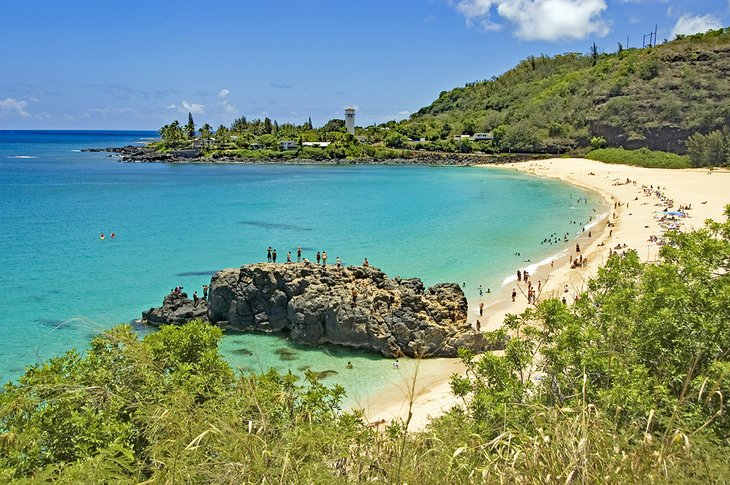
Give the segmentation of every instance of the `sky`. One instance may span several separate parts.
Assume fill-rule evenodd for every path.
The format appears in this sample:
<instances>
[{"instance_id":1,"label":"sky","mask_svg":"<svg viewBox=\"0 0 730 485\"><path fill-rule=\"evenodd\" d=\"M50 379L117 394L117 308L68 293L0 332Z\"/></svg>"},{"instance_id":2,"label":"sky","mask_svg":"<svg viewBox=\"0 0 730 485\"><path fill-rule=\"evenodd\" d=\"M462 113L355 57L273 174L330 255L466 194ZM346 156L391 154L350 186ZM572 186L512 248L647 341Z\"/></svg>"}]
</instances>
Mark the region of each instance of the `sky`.
<instances>
[{"instance_id":1,"label":"sky","mask_svg":"<svg viewBox=\"0 0 730 485\"><path fill-rule=\"evenodd\" d=\"M218 0L211 2L180 0L0 0L0 129L156 129L176 119L185 122L190 111L198 124L227 125L240 116L301 124L310 117L316 127L333 118L343 118L344 107L356 107L358 126L404 118L436 99L441 91L499 75L530 55L587 52L594 41L603 52L615 51L619 42L628 47L642 46L642 37L656 28L658 41L730 25L730 0L338 0L308 1Z\"/></svg>"}]
</instances>

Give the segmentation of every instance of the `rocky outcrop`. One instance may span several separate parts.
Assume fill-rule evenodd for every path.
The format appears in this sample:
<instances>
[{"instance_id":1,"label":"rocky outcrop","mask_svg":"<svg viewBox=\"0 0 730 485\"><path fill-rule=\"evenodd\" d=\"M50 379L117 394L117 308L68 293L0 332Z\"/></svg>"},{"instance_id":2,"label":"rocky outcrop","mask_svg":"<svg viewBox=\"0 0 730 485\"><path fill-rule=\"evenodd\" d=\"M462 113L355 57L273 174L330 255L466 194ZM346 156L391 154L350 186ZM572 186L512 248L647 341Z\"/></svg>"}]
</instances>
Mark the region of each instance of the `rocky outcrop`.
<instances>
[{"instance_id":1,"label":"rocky outcrop","mask_svg":"<svg viewBox=\"0 0 730 485\"><path fill-rule=\"evenodd\" d=\"M405 356L456 357L458 348L468 348L477 351L483 350L486 344L482 334L473 330L467 320L467 300L457 284L439 284L426 289L420 279L389 278L377 268L352 266L348 267L322 266L311 263L296 263L280 264L263 263L220 271L212 277L206 317L211 323L230 326L238 329L268 332L288 332L293 341L313 345L328 343L372 350L389 357ZM186 302L179 303L168 295L162 308L145 312L147 322L180 323L192 308Z\"/></svg>"},{"instance_id":2,"label":"rocky outcrop","mask_svg":"<svg viewBox=\"0 0 730 485\"><path fill-rule=\"evenodd\" d=\"M201 299L196 306L193 300L189 299L186 293L173 291L164 298L162 307L151 309L142 313L142 322L154 325L175 324L183 324L196 319L200 319L207 320L208 308L207 302Z\"/></svg>"},{"instance_id":3,"label":"rocky outcrop","mask_svg":"<svg viewBox=\"0 0 730 485\"><path fill-rule=\"evenodd\" d=\"M414 150L402 152L404 156L400 158L369 158L365 157L354 159L337 158L329 159L325 151L320 158L303 158L279 156L248 158L228 153L214 153L206 157L201 151L196 149L161 152L150 146L130 146L111 148L89 148L82 150L89 152L106 152L115 153L121 162L136 163L195 163L218 164L262 164L317 165L423 165L446 166L467 166L479 164L498 164L524 161L547 157L540 154L483 154L473 153L469 154L437 152L429 152Z\"/></svg>"}]
</instances>

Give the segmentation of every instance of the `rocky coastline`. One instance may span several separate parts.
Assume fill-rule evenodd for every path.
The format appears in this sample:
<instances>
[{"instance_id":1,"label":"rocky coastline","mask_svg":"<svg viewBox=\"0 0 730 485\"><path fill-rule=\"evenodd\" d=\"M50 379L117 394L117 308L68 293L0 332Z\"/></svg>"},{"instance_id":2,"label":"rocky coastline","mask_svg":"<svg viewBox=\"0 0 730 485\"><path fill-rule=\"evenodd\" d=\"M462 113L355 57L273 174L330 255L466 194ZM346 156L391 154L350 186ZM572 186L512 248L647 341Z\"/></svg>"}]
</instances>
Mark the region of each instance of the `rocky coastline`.
<instances>
[{"instance_id":1,"label":"rocky coastline","mask_svg":"<svg viewBox=\"0 0 730 485\"><path fill-rule=\"evenodd\" d=\"M486 350L487 343L483 335L473 329L467 321L467 300L458 284L442 283L426 289L420 279L390 278L377 268L358 266L326 266L305 262L284 264L260 263L220 271L213 275L207 300L202 298L195 302L189 299L185 293L174 291L165 297L162 306L143 312L142 322L153 325L182 324L194 319L200 319L223 327L268 333L283 332L296 342L315 346L326 343L371 350L387 357L455 357L459 348L466 348L476 352Z\"/></svg>"},{"instance_id":2,"label":"rocky coastline","mask_svg":"<svg viewBox=\"0 0 730 485\"><path fill-rule=\"evenodd\" d=\"M117 157L120 162L131 163L166 163L229 164L278 164L301 165L423 165L446 166L468 166L482 164L503 164L543 158L547 155L533 154L470 154L426 152L413 151L407 152L410 156L399 158L373 158L367 157L355 159L323 159L275 157L250 158L220 154L215 154L208 156L198 149L180 150L161 152L151 146L138 146L131 145L122 147L88 148L81 151L88 152L107 152Z\"/></svg>"}]
</instances>

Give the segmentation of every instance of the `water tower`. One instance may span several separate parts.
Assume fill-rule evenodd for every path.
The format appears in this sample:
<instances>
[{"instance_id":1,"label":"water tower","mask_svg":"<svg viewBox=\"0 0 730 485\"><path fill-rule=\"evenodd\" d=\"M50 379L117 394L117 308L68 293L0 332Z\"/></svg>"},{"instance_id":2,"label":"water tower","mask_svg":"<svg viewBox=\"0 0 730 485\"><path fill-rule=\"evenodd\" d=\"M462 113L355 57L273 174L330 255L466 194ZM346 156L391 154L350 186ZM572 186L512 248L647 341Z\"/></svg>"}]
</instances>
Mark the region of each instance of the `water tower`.
<instances>
[{"instance_id":1,"label":"water tower","mask_svg":"<svg viewBox=\"0 0 730 485\"><path fill-rule=\"evenodd\" d=\"M354 135L355 131L355 108L345 108L345 124L346 130L349 134Z\"/></svg>"}]
</instances>

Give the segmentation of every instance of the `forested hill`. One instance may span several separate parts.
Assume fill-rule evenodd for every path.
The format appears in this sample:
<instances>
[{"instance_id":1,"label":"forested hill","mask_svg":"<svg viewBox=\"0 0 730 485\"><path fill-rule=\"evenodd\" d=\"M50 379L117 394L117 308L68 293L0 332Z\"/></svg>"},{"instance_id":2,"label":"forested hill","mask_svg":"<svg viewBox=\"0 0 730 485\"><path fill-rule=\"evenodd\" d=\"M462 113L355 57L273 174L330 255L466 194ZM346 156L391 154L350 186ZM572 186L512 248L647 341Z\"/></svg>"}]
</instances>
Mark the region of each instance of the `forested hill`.
<instances>
[{"instance_id":1,"label":"forested hill","mask_svg":"<svg viewBox=\"0 0 730 485\"><path fill-rule=\"evenodd\" d=\"M705 133L724 128L730 120L730 28L684 37L650 48L626 50L619 45L616 53L602 53L594 45L587 54L530 57L500 76L441 93L438 99L403 122L402 128L411 136L432 139L477 132L493 132L495 145L504 151L552 151L590 144L592 137L604 137L608 145L629 148L645 147L682 153L686 151L685 140L694 133Z\"/></svg>"}]
</instances>

